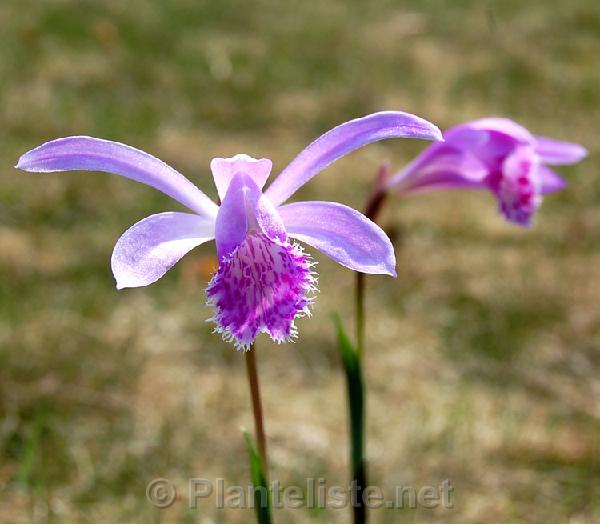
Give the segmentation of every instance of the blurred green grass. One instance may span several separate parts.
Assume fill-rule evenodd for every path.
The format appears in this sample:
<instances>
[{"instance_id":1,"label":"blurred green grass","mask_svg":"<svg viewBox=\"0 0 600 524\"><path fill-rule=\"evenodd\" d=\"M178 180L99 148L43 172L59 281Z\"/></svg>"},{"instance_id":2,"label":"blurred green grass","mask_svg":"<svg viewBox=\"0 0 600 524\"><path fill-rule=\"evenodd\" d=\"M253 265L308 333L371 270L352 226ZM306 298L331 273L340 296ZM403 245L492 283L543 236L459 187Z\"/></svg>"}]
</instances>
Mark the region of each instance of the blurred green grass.
<instances>
[{"instance_id":1,"label":"blurred green grass","mask_svg":"<svg viewBox=\"0 0 600 524\"><path fill-rule=\"evenodd\" d=\"M508 115L538 133L584 143L592 152L586 163L562 170L571 187L547 199L531 232L504 225L487 194L427 195L391 206L383 220L398 231L398 281L370 278L367 377L371 395L368 407L372 479L381 486L436 484L449 477L455 486L456 506L453 511L373 511L373 522L519 522L593 522L600 519L599 328L600 190L597 125L600 120L600 7L596 0L469 1L281 1L5 0L0 4L0 151L2 179L0 191L0 522L70 522L169 521L248 522L249 512L218 512L210 506L189 514L183 501L167 511L153 511L145 499L145 485L153 478L224 477L231 483L246 483L249 475L239 424L252 425L240 356L210 334L203 294L212 247L200 247L153 287L116 293L109 267L110 251L119 234L141 217L177 206L158 192L115 177L91 174L23 175L10 168L22 152L50 138L84 133L129 143L162 157L214 197L209 159L241 152L274 159L276 173L311 139L341 121L380 109L407 109L446 127L479 116ZM317 255L321 291L314 319L300 322L300 342L279 348L261 339L259 347L274 479L300 484L307 475L327 477L329 484L345 483L347 457L342 378L328 312L337 310L350 320L351 273ZM361 208L376 166L385 158L399 168L425 144L396 141L373 145L334 165L301 190L297 197L336 200ZM281 522L346 522L348 513L296 511L276 515Z\"/></svg>"}]
</instances>

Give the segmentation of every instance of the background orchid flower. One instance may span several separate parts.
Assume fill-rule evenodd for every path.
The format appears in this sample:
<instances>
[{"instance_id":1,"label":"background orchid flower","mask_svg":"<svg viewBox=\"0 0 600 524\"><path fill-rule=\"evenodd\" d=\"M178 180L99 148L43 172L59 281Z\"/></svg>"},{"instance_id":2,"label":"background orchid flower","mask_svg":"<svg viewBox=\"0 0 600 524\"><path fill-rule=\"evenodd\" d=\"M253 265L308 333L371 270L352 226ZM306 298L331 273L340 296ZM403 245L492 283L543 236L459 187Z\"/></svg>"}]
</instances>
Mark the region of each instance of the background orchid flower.
<instances>
[{"instance_id":1,"label":"background orchid flower","mask_svg":"<svg viewBox=\"0 0 600 524\"><path fill-rule=\"evenodd\" d=\"M532 135L529 131L513 121L502 118L485 118L456 126L444 133L445 141L431 145L405 168L387 181L386 188L405 193L428 190L460 188L488 189L497 197L499 210L508 221L524 226L530 226L533 215L541 203L543 195L565 188L566 182L545 164L575 164L587 155L586 149L580 145Z\"/></svg>"},{"instance_id":2,"label":"background orchid flower","mask_svg":"<svg viewBox=\"0 0 600 524\"><path fill-rule=\"evenodd\" d=\"M338 203L318 201L281 205L299 188L331 163L350 152L369 143L390 138L401 137L441 140L441 133L436 126L411 114L390 111L377 113L344 123L321 136L300 153L281 173L263 194L262 190L273 166L269 159L253 159L246 155L213 159L210 166L221 204L217 205L183 175L153 156L124 144L83 136L63 138L46 143L24 154L15 167L32 172L47 172L73 170L103 171L118 174L156 188L190 209L193 213L169 212L152 215L135 224L124 233L115 245L111 263L118 288L145 286L156 281L191 249L213 238L216 242L219 265L207 288L208 303L214 307L215 330L238 348L247 349L261 331L279 343L295 336L294 318L308 312L315 280L311 261L298 244L293 244L290 239L294 238L312 246L347 268L366 273L395 275L395 258L391 242L381 228L354 209Z\"/></svg>"}]
</instances>

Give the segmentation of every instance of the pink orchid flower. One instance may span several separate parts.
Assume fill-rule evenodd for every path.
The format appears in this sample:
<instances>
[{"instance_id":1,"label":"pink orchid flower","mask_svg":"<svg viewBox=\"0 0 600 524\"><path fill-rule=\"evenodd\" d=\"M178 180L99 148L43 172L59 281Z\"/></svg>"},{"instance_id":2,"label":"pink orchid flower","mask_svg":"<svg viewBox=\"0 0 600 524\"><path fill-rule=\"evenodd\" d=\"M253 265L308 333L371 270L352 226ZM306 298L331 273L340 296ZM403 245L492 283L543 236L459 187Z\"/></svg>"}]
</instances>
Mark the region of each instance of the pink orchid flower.
<instances>
[{"instance_id":1,"label":"pink orchid flower","mask_svg":"<svg viewBox=\"0 0 600 524\"><path fill-rule=\"evenodd\" d=\"M373 114L341 124L315 140L292 161L263 193L272 165L269 159L255 159L245 155L213 159L210 166L221 203L217 205L183 175L153 156L124 144L83 136L63 138L46 143L24 154L15 167L32 172L47 172L73 170L103 171L120 175L149 185L169 195L194 213L169 212L152 215L135 224L122 235L115 245L111 263L118 288L145 286L158 280L191 249L210 240L215 239L219 266L207 288L208 304L214 307L215 330L238 348L248 349L258 334L264 332L277 342L287 341L296 335L294 319L309 312L312 299L309 295L315 289L315 276L310 259L299 245L290 240L296 239L317 249L344 266L363 273L396 275L394 252L390 241L381 228L354 209L338 203L318 201L283 204L298 189L335 160L366 144L385 139L402 137L441 140L440 130L429 122L408 113L388 111Z\"/></svg>"},{"instance_id":2,"label":"pink orchid flower","mask_svg":"<svg viewBox=\"0 0 600 524\"><path fill-rule=\"evenodd\" d=\"M541 203L543 195L563 189L567 183L546 165L574 164L588 155L586 149L580 145L532 135L528 130L508 119L498 118L486 118L456 126L444 133L444 141L431 145L405 168L387 181L386 188L402 193L459 188L487 189L497 198L499 210L508 221L524 226L530 226L534 214Z\"/></svg>"}]
</instances>

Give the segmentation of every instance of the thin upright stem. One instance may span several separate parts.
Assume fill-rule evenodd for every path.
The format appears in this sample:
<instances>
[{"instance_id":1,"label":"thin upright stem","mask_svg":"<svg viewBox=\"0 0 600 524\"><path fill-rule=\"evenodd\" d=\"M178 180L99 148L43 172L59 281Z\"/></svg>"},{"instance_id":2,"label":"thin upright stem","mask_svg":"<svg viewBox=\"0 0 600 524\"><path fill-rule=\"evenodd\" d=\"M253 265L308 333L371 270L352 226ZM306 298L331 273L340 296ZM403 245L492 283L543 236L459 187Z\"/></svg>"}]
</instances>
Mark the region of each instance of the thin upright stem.
<instances>
[{"instance_id":1,"label":"thin upright stem","mask_svg":"<svg viewBox=\"0 0 600 524\"><path fill-rule=\"evenodd\" d=\"M365 342L365 274L358 272L356 274L355 299L355 314L356 344L359 360L362 360ZM387 164L382 164L377 174L373 191L367 202L364 215L375 223L387 196L387 191L385 187L385 183L389 176L389 168Z\"/></svg>"},{"instance_id":2,"label":"thin upright stem","mask_svg":"<svg viewBox=\"0 0 600 524\"><path fill-rule=\"evenodd\" d=\"M365 415L366 401L362 365L365 342L365 328L366 324L365 307L366 275L357 271L356 275L355 302L356 356L356 369L353 375L348 374L348 399L350 408L351 426L351 444L352 480L357 489L357 503L353 508L353 518L354 524L366 524L368 516L363 498L364 491L368 485L367 470L367 464L365 456L365 442L366 438ZM388 164L382 164L378 171L372 192L366 204L365 215L375 223L387 195L386 182L389 177L389 168Z\"/></svg>"},{"instance_id":3,"label":"thin upright stem","mask_svg":"<svg viewBox=\"0 0 600 524\"><path fill-rule=\"evenodd\" d=\"M266 478L268 465L266 443L262 405L255 356L255 347L253 343L249 350L245 352L246 369L250 390L255 428L257 446L257 450L261 460L264 473Z\"/></svg>"},{"instance_id":4,"label":"thin upright stem","mask_svg":"<svg viewBox=\"0 0 600 524\"><path fill-rule=\"evenodd\" d=\"M364 309L365 293L365 273L357 272L355 276L356 277L355 294L355 318L356 340L356 347L359 361L362 361L362 357L365 340L365 313Z\"/></svg>"}]
</instances>

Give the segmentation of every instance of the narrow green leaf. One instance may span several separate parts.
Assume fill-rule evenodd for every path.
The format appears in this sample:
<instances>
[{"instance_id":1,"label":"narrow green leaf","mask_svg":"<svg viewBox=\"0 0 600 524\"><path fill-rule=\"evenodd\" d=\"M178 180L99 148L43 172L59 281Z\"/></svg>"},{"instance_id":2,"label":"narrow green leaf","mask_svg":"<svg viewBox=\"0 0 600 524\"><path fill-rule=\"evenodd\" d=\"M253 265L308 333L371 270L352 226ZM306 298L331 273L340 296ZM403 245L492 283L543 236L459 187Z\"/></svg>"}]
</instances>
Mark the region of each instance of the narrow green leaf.
<instances>
[{"instance_id":1,"label":"narrow green leaf","mask_svg":"<svg viewBox=\"0 0 600 524\"><path fill-rule=\"evenodd\" d=\"M271 524L271 496L267 482L267 478L264 472L263 465L259 455L253 443L251 438L246 430L242 429L245 440L248 448L250 459L250 465L251 477L254 488L253 494L254 496L254 507L258 524Z\"/></svg>"},{"instance_id":2,"label":"narrow green leaf","mask_svg":"<svg viewBox=\"0 0 600 524\"><path fill-rule=\"evenodd\" d=\"M354 514L354 523L366 522L366 509L362 501L362 493L367 485L364 449L365 418L364 413L364 388L360 355L357 349L352 343L345 330L339 317L335 316L335 321L337 330L338 346L341 355L346 377L350 426L352 474L352 481L356 483L357 489L357 501L358 505L353 508Z\"/></svg>"},{"instance_id":3,"label":"narrow green leaf","mask_svg":"<svg viewBox=\"0 0 600 524\"><path fill-rule=\"evenodd\" d=\"M338 344L347 380L348 401L350 417L352 450L352 458L353 466L363 463L364 421L364 399L363 382L361 365L357 350L352 343L343 327L340 319L336 316L335 320L337 329Z\"/></svg>"}]
</instances>

